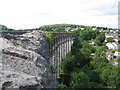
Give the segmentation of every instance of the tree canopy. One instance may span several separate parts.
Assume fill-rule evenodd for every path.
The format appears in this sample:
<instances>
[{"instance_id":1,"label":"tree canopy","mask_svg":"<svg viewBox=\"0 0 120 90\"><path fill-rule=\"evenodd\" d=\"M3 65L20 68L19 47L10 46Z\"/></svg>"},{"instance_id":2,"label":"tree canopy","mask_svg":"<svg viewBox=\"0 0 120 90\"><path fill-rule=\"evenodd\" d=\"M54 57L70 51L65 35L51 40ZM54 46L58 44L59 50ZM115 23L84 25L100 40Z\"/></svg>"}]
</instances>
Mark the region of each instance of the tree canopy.
<instances>
[{"instance_id":1,"label":"tree canopy","mask_svg":"<svg viewBox=\"0 0 120 90\"><path fill-rule=\"evenodd\" d=\"M113 66L112 64L108 63L108 61L106 58L106 53L107 47L103 45L105 38L104 33L100 33L94 34L96 36L89 36L87 37L88 34L84 33L82 33L83 37L79 36L80 37L76 37L71 49L71 53L62 61L61 66L62 66L61 71L62 72L61 75L65 77L60 77L61 84L63 84L60 88L65 86L65 88L115 88L119 87L120 81L119 83L120 78L119 77L118 66ZM99 43L95 43L97 44L97 48L94 48L96 47L89 44L89 40L91 40L92 39L93 39L97 41L98 39ZM95 56L91 57L92 52L93 54L94 52ZM89 31L86 33L90 33L93 31ZM66 78L67 76L67 80ZM81 33L81 30L80 31Z\"/></svg>"}]
</instances>

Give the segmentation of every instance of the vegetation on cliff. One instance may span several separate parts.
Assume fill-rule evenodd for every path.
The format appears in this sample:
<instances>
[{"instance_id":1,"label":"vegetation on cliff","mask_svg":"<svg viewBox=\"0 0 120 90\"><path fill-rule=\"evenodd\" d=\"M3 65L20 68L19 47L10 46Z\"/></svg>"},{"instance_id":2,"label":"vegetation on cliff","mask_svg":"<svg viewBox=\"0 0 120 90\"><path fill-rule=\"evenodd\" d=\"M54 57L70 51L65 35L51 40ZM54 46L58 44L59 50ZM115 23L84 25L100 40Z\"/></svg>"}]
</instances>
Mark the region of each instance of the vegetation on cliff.
<instances>
[{"instance_id":1,"label":"vegetation on cliff","mask_svg":"<svg viewBox=\"0 0 120 90\"><path fill-rule=\"evenodd\" d=\"M48 44L52 44L52 40L53 34L49 32L46 32L46 36Z\"/></svg>"}]
</instances>

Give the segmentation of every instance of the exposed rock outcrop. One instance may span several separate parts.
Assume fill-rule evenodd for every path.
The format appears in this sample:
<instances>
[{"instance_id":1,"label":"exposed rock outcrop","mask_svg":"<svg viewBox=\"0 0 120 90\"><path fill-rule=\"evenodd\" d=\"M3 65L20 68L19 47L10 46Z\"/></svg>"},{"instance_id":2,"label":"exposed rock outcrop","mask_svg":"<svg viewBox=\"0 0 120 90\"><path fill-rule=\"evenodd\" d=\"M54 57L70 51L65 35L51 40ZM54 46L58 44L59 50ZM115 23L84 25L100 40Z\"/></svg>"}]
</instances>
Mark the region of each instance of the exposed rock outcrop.
<instances>
[{"instance_id":1,"label":"exposed rock outcrop","mask_svg":"<svg viewBox=\"0 0 120 90\"><path fill-rule=\"evenodd\" d=\"M39 88L37 89L44 88L57 88L58 83L54 77L53 76L51 68L51 65L49 61L49 57L48 46L46 40L45 33L38 30L39 31L20 32L14 31L16 32L12 32L6 31L8 32L2 31L0 33L0 85L2 89L9 88Z\"/></svg>"}]
</instances>

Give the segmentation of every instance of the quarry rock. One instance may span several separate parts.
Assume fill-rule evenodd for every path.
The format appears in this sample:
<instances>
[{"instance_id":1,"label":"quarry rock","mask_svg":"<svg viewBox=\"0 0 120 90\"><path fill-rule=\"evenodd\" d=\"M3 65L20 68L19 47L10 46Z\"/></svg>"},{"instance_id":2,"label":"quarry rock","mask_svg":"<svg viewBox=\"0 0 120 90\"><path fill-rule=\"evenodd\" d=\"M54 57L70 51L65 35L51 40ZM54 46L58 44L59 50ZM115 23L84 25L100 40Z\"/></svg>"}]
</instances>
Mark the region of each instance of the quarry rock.
<instances>
[{"instance_id":1,"label":"quarry rock","mask_svg":"<svg viewBox=\"0 0 120 90\"><path fill-rule=\"evenodd\" d=\"M51 69L52 65L50 64L49 57L49 50L46 38L45 33L39 30L35 31L20 31L1 31L0 34L1 34L0 37L0 87L1 89L12 88L26 89L33 88L39 89L46 88L56 88L58 87L58 83L56 79L53 76L52 70Z\"/></svg>"}]
</instances>

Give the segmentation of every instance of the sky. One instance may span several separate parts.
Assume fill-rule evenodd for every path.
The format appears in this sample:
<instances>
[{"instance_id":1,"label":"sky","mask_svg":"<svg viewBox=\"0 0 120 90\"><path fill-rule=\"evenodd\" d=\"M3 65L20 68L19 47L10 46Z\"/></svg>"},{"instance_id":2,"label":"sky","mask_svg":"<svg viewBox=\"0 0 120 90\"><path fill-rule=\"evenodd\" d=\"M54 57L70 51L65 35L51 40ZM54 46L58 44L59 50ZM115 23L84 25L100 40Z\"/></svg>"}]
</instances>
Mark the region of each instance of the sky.
<instances>
[{"instance_id":1,"label":"sky","mask_svg":"<svg viewBox=\"0 0 120 90\"><path fill-rule=\"evenodd\" d=\"M118 1L120 0L0 0L0 24L7 26L8 28L19 29L26 29L37 28L43 25L56 24L72 24L94 26L99 26L113 28L118 28Z\"/></svg>"}]
</instances>

